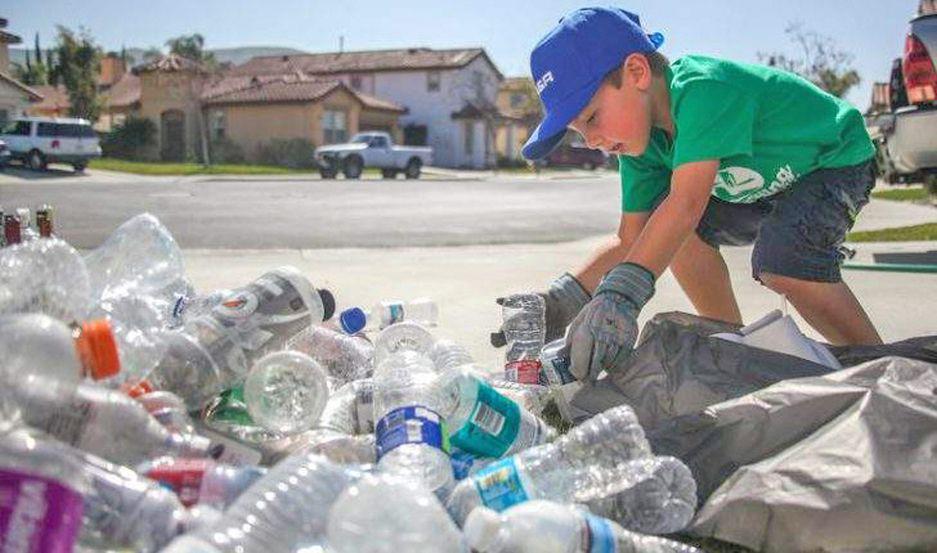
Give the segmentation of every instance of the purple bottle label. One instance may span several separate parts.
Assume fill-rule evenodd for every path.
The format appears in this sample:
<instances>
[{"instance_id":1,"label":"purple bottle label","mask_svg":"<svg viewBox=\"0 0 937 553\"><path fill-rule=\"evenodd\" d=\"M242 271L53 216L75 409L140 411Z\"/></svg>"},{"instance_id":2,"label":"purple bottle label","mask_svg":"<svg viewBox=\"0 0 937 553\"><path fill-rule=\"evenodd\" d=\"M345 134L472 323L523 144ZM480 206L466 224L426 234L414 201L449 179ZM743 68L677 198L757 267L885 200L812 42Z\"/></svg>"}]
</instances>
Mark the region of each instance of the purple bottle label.
<instances>
[{"instance_id":1,"label":"purple bottle label","mask_svg":"<svg viewBox=\"0 0 937 553\"><path fill-rule=\"evenodd\" d=\"M7 553L66 553L72 551L81 526L83 507L83 500L80 494L54 480L16 471L0 469L0 551Z\"/></svg>"}]
</instances>

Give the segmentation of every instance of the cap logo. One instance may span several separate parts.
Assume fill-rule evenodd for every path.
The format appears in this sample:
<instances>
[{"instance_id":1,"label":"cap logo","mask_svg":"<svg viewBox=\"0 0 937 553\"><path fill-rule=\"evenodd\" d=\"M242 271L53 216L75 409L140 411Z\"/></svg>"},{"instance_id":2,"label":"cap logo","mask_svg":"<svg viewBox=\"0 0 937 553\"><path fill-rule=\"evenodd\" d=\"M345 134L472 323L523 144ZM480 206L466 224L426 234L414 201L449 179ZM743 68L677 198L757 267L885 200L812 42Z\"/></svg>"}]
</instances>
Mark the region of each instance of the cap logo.
<instances>
[{"instance_id":1,"label":"cap logo","mask_svg":"<svg viewBox=\"0 0 937 553\"><path fill-rule=\"evenodd\" d=\"M536 86L538 93L542 95L543 90L551 83L555 81L551 70L541 76L541 78L536 82Z\"/></svg>"}]
</instances>

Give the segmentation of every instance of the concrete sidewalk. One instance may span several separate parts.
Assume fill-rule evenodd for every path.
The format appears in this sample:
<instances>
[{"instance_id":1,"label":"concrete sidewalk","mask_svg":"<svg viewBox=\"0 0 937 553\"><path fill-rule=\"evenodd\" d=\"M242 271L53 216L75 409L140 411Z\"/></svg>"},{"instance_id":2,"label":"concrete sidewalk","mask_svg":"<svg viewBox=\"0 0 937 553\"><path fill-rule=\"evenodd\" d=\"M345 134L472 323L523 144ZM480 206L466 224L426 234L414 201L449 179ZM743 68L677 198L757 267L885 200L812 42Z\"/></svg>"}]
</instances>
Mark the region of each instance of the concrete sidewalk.
<instances>
[{"instance_id":1,"label":"concrete sidewalk","mask_svg":"<svg viewBox=\"0 0 937 553\"><path fill-rule=\"evenodd\" d=\"M493 300L500 295L544 288L554 277L578 265L603 239L592 239L549 245L516 245L427 248L284 250L240 251L186 250L187 271L199 291L236 287L247 282L271 268L285 264L295 265L311 278L315 285L333 290L340 307L369 306L380 300L430 297L439 302L440 322L436 335L457 340L468 348L479 361L490 367L500 366L502 354L488 345L488 334L499 326L500 312ZM848 271L843 274L869 312L886 341L937 333L937 275ZM780 298L750 279L750 248L725 248L725 254L745 321L753 320L780 306ZM688 301L669 272L659 279L656 296L642 312L642 322L655 313L673 310L693 311ZM860 244L857 261L871 261L873 254L887 252L919 252L937 249L934 243ZM798 318L808 335L818 336Z\"/></svg>"}]
</instances>

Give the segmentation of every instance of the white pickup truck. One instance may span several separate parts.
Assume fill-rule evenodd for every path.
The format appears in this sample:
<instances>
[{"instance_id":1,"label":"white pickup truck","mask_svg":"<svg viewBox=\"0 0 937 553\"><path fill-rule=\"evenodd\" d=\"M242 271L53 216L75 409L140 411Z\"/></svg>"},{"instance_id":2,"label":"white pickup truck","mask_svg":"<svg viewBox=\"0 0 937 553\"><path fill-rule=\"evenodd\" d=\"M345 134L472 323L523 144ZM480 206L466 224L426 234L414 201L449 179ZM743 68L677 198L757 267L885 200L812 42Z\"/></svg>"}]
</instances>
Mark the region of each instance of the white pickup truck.
<instances>
[{"instance_id":1,"label":"white pickup truck","mask_svg":"<svg viewBox=\"0 0 937 553\"><path fill-rule=\"evenodd\" d=\"M420 177L422 166L432 163L432 149L428 147L398 146L393 144L391 136L385 132L365 132L354 135L349 143L322 146L316 149L315 154L321 177L328 179L335 178L340 170L349 179L358 179L365 167L379 167L384 178L396 178L398 172L403 172L407 179L416 179Z\"/></svg>"}]
</instances>

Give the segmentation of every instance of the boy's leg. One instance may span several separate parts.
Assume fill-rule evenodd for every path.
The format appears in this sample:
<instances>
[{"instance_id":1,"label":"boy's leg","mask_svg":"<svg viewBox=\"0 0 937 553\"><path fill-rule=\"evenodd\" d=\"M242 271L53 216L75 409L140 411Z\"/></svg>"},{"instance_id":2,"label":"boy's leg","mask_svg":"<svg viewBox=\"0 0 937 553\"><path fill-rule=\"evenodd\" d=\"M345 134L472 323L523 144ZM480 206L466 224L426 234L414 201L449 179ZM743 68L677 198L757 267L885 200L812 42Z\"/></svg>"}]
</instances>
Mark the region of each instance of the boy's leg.
<instances>
[{"instance_id":1,"label":"boy's leg","mask_svg":"<svg viewBox=\"0 0 937 553\"><path fill-rule=\"evenodd\" d=\"M700 316L742 325L742 317L731 284L728 269L720 252L703 241L694 233L685 242L671 263L670 268L676 279Z\"/></svg>"},{"instance_id":2,"label":"boy's leg","mask_svg":"<svg viewBox=\"0 0 937 553\"><path fill-rule=\"evenodd\" d=\"M871 163L864 163L857 166L819 170L807 175L775 201L775 208L763 223L752 255L753 276L772 290L787 296L808 322L833 344L878 344L882 341L865 311L841 277L840 267L843 257L840 248L858 213L867 202L874 180Z\"/></svg>"}]
</instances>

